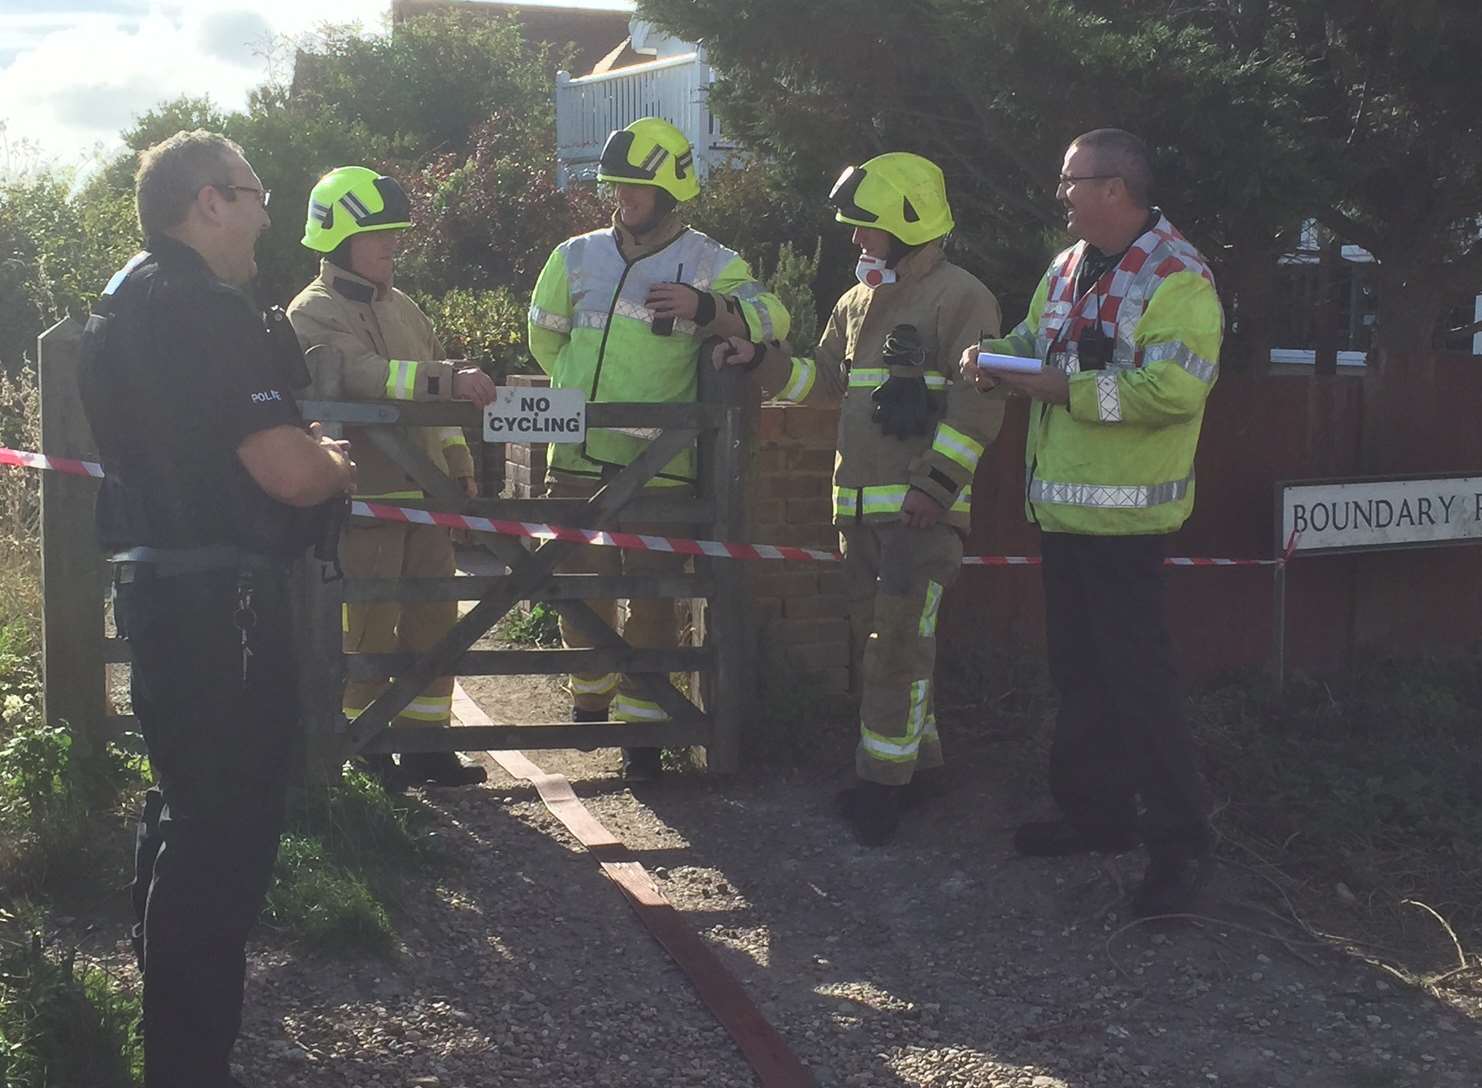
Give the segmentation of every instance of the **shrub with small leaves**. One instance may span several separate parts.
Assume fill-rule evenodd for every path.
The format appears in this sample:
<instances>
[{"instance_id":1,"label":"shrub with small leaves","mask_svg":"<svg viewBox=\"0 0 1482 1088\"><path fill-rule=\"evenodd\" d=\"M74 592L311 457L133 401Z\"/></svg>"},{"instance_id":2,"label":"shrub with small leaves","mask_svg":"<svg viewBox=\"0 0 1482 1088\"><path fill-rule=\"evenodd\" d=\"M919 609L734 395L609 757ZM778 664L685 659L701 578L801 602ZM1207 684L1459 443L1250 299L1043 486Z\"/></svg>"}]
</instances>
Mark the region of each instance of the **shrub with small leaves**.
<instances>
[{"instance_id":1,"label":"shrub with small leaves","mask_svg":"<svg viewBox=\"0 0 1482 1088\"><path fill-rule=\"evenodd\" d=\"M525 343L527 304L505 287L488 290L453 289L438 297L424 297L418 301L431 320L450 358L466 359L478 365L498 380L511 373L534 372L537 368L528 355Z\"/></svg>"},{"instance_id":2,"label":"shrub with small leaves","mask_svg":"<svg viewBox=\"0 0 1482 1088\"><path fill-rule=\"evenodd\" d=\"M93 1088L135 1088L142 1075L142 1050L133 1029L140 1016L140 1002L101 968L78 961L76 949L47 949L38 934L27 940L0 941L0 1083L10 1088L54 1088L71 1085Z\"/></svg>"}]
</instances>

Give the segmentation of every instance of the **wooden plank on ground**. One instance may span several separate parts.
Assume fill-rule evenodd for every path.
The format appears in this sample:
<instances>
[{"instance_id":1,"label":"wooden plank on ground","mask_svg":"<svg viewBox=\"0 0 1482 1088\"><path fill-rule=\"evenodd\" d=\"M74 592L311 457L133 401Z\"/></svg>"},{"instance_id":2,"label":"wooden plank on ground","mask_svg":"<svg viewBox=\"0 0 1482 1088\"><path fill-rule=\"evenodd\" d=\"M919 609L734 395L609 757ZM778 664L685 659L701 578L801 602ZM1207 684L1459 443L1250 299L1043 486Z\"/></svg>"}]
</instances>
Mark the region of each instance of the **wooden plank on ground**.
<instances>
[{"instance_id":1,"label":"wooden plank on ground","mask_svg":"<svg viewBox=\"0 0 1482 1088\"><path fill-rule=\"evenodd\" d=\"M596 819L577 798L565 776L549 775L518 751L490 751L483 761L500 766L510 776L531 782L551 814L562 823L593 857L630 903L643 926L688 977L697 994L734 1041L759 1078L761 1088L816 1088L817 1080L752 1001L743 986L659 890L641 863L633 859L629 849ZM454 689L454 716L467 727L488 727L493 723L459 686Z\"/></svg>"}]
</instances>

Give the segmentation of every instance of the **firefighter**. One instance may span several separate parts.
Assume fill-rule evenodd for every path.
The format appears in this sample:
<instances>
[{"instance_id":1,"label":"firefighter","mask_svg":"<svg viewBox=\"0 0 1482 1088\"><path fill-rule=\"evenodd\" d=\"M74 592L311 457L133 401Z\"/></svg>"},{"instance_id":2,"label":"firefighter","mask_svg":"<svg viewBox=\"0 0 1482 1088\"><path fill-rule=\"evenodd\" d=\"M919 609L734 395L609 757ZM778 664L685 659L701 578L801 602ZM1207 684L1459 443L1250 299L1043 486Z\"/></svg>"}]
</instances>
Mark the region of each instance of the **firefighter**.
<instances>
[{"instance_id":1,"label":"firefighter","mask_svg":"<svg viewBox=\"0 0 1482 1088\"><path fill-rule=\"evenodd\" d=\"M756 281L740 255L685 224L678 208L701 192L691 146L682 133L667 121L649 116L611 134L601 156L597 179L614 185L616 207L610 227L568 239L554 250L538 278L529 312L529 349L556 388L581 388L590 402L684 402L696 400L698 351L706 337L732 335L765 341L786 336L791 320L779 300ZM588 498L646 447L646 440L613 430L593 430L582 444L552 444L546 483L550 497ZM632 679L611 674L575 674L569 679L574 721L659 722L668 718L657 704L642 697ZM672 573L682 561L664 554L586 547L562 570L612 575ZM677 631L673 601L665 599L630 599L623 634L634 647L674 647ZM674 493L691 488L697 473L692 449L675 457L648 485ZM632 782L652 779L660 773L659 748L625 748L623 775ZM616 601L590 602L604 620L616 627ZM563 645L584 648L591 644L562 622ZM624 523L626 530L641 531L652 527Z\"/></svg>"},{"instance_id":2,"label":"firefighter","mask_svg":"<svg viewBox=\"0 0 1482 1088\"><path fill-rule=\"evenodd\" d=\"M858 283L837 302L813 357L793 357L787 345L734 336L714 348L713 363L751 367L764 390L780 401L822 405L842 402L834 483L835 521L841 536L854 650L854 674L861 688L860 737L856 755L857 784L841 793L842 813L864 845L881 845L895 834L903 808L928 793L916 771L943 765L932 697L936 622L943 593L956 580L969 521L972 479L980 458L1002 424L1003 404L954 379L964 347L998 331L1001 311L992 293L978 279L945 259L943 243L954 224L941 169L918 155L894 151L845 170L829 195L838 221L855 226Z\"/></svg>"},{"instance_id":3,"label":"firefighter","mask_svg":"<svg viewBox=\"0 0 1482 1088\"><path fill-rule=\"evenodd\" d=\"M393 286L395 255L401 232L411 227L409 204L399 183L361 165L335 169L318 181L310 195L303 245L323 255L318 276L289 305L288 316L305 349L327 344L341 359L343 394L352 399L431 400L465 399L483 407L494 398L494 382L477 367L448 358L428 318L407 295ZM341 563L351 577L386 578L446 577L455 574L454 552L447 528L386 522L345 528L341 542ZM351 653L420 652L433 647L457 621L456 601L413 603L374 601L343 605L344 650ZM486 780L483 768L465 764L452 752L404 753L397 768L389 756L373 757L369 765L390 787L426 782L449 786L476 784ZM359 453L359 497L390 502L421 499L424 494L408 474L352 427L346 430ZM472 456L459 427L406 428L405 432L472 497L476 494ZM446 675L434 681L396 718L396 725L432 727L449 725L454 678ZM353 719L386 687L382 681L350 681L343 696L343 712Z\"/></svg>"},{"instance_id":4,"label":"firefighter","mask_svg":"<svg viewBox=\"0 0 1482 1088\"><path fill-rule=\"evenodd\" d=\"M1149 152L1141 138L1119 129L1099 129L1076 138L1066 152L1056 194L1067 210L1067 229L1081 240L1051 261L1022 323L990 350L1046 361L1039 374L991 373L965 354L961 368L983 389L1032 397L1026 456L1027 516L1040 527L1049 665L1059 704L1050 768L1050 788L1062 816L1023 825L1015 835L1017 851L1038 857L1127 850L1144 840L1150 860L1131 907L1141 917L1191 910L1208 874L1211 846L1210 803L1181 703L1166 618L1162 565L1166 538L1186 521L1194 506L1194 457L1207 397L1216 379L1224 316L1208 264L1150 200L1153 177Z\"/></svg>"}]
</instances>

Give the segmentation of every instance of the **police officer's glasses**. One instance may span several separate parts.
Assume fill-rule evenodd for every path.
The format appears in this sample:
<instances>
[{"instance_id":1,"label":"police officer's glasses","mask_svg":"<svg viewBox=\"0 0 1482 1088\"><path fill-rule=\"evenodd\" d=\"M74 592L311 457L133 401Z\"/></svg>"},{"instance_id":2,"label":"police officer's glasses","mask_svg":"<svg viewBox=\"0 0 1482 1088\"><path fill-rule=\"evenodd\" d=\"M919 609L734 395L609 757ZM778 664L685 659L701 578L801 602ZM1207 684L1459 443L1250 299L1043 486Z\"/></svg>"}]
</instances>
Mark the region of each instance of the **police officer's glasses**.
<instances>
[{"instance_id":1,"label":"police officer's glasses","mask_svg":"<svg viewBox=\"0 0 1482 1088\"><path fill-rule=\"evenodd\" d=\"M266 209L270 202L271 190L232 184L212 183L212 187L222 190L226 190L234 192L246 192L254 194L259 198L261 206Z\"/></svg>"},{"instance_id":2,"label":"police officer's glasses","mask_svg":"<svg viewBox=\"0 0 1482 1088\"><path fill-rule=\"evenodd\" d=\"M1122 175L1112 174L1088 175L1067 175L1061 174L1058 180L1058 187L1066 187L1077 182L1081 182L1095 180L1107 180L1120 177Z\"/></svg>"}]
</instances>

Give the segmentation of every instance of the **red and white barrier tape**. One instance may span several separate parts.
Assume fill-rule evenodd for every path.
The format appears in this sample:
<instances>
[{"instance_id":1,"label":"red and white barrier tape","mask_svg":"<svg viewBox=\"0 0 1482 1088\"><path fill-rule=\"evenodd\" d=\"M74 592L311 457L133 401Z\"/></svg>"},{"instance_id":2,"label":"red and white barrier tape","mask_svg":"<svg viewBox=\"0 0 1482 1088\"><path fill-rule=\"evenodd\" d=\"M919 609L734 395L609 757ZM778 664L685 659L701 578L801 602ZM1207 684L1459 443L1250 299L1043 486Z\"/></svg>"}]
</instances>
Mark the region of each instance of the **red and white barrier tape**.
<instances>
[{"instance_id":1,"label":"red and white barrier tape","mask_svg":"<svg viewBox=\"0 0 1482 1088\"><path fill-rule=\"evenodd\" d=\"M0 465L38 469L49 469L67 474L102 478L104 474L103 468L99 463L66 458L57 458L37 453L10 449L5 447L0 447Z\"/></svg>"},{"instance_id":2,"label":"red and white barrier tape","mask_svg":"<svg viewBox=\"0 0 1482 1088\"><path fill-rule=\"evenodd\" d=\"M541 523L518 522L432 511L356 500L352 502L351 513L383 520L427 524L536 539L556 539L624 549L750 560L837 561L841 555L833 550L777 545L737 543L565 527Z\"/></svg>"},{"instance_id":3,"label":"red and white barrier tape","mask_svg":"<svg viewBox=\"0 0 1482 1088\"><path fill-rule=\"evenodd\" d=\"M555 539L623 549L746 560L838 561L842 555L834 550L782 545L738 543L566 527L540 523L509 521L359 500L352 500L351 515L395 522L425 524L534 539ZM0 465L57 471L67 474L100 478L105 474L98 463L50 456L0 447ZM1164 565L1180 567L1253 567L1283 565L1291 558L1295 537L1281 559L1245 559L1190 557L1169 557ZM966 556L962 563L971 566L1039 566L1039 556Z\"/></svg>"}]
</instances>

